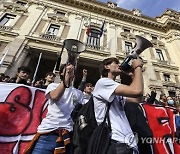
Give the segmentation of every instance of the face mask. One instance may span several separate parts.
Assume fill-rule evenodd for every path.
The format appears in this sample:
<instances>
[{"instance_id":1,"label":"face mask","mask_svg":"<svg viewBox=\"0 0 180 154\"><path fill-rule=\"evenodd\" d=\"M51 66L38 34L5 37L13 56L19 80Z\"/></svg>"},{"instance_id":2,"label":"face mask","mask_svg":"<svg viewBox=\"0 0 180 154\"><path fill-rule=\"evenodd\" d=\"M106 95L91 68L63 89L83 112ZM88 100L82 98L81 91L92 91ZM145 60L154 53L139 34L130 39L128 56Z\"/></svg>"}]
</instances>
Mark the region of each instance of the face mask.
<instances>
[{"instance_id":1,"label":"face mask","mask_svg":"<svg viewBox=\"0 0 180 154\"><path fill-rule=\"evenodd\" d=\"M174 101L172 100L168 100L168 104L170 105L174 105Z\"/></svg>"}]
</instances>

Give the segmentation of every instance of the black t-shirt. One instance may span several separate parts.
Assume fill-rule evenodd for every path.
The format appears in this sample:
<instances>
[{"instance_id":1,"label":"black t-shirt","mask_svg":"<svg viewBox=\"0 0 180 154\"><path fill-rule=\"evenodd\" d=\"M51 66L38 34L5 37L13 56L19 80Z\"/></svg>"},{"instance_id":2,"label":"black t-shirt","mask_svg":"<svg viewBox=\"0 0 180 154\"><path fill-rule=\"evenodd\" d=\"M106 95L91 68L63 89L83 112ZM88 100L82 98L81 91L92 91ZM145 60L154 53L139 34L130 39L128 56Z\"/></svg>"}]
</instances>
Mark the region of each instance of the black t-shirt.
<instances>
[{"instance_id":1,"label":"black t-shirt","mask_svg":"<svg viewBox=\"0 0 180 154\"><path fill-rule=\"evenodd\" d=\"M30 86L31 85L27 83L27 80L23 79L22 79L18 82L17 83L18 84L22 84ZM16 76L15 78L11 78L8 82L9 83L16 83L17 78Z\"/></svg>"}]
</instances>

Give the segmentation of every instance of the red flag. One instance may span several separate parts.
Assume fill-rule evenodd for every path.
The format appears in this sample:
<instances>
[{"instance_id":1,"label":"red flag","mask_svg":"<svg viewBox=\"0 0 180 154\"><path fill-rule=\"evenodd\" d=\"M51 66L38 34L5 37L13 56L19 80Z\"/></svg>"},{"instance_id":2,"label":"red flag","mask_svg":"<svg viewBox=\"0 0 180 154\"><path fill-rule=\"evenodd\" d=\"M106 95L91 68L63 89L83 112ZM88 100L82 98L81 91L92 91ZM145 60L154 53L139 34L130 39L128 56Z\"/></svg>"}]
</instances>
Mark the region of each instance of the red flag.
<instances>
[{"instance_id":1,"label":"red flag","mask_svg":"<svg viewBox=\"0 0 180 154\"><path fill-rule=\"evenodd\" d=\"M91 16L88 21L88 26L87 27L86 34L89 35L91 27L90 28L91 22Z\"/></svg>"}]
</instances>

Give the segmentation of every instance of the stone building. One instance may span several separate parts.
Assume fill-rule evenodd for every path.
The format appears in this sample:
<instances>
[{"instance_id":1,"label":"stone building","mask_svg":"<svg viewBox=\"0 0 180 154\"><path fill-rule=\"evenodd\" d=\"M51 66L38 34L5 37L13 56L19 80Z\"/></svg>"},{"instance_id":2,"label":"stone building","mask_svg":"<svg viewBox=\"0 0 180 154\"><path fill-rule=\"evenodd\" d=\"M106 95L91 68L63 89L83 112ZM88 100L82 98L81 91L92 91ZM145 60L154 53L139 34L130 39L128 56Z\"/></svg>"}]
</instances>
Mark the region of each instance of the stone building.
<instances>
[{"instance_id":1,"label":"stone building","mask_svg":"<svg viewBox=\"0 0 180 154\"><path fill-rule=\"evenodd\" d=\"M88 69L88 81L94 84L100 77L98 70L99 64L104 58L111 57L117 57L122 62L135 43L135 35L140 35L152 42L153 47L145 50L141 55L144 60L144 67L143 72L145 84L145 93L149 93L152 88L156 88L158 95L162 92L168 95L179 94L180 88L179 80L180 54L180 13L170 9L165 10L163 14L155 18L153 18L143 15L139 9L128 10L118 7L117 4L110 2L104 3L94 0L9 0L0 2L0 58L2 59L4 55L6 55L0 68L0 73L5 72L6 75L14 76L18 67L23 65L28 66L33 70L31 76L32 77L37 65L40 53L42 53L42 55L36 78L42 78L48 71L53 71L56 65L56 60L61 51L64 39L76 39L82 42L86 45L86 50L79 55L75 84L76 86L80 82L82 75L82 69L84 68ZM60 62L63 63L67 61L67 53L64 49ZM87 30L89 27L88 36L87 34Z\"/></svg>"}]
</instances>

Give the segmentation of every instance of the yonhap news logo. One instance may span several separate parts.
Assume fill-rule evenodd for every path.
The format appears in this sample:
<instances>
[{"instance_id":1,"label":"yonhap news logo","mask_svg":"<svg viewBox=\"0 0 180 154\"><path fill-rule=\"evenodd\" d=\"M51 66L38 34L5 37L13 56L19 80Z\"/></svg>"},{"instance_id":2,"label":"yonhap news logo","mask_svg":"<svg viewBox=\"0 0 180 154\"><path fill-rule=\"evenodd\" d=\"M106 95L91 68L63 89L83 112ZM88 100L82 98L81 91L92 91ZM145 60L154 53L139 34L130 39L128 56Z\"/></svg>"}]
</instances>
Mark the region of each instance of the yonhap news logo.
<instances>
[{"instance_id":1,"label":"yonhap news logo","mask_svg":"<svg viewBox=\"0 0 180 154\"><path fill-rule=\"evenodd\" d=\"M130 145L134 144L134 143L138 144L136 143L141 142L142 144L146 144L144 143L149 144L172 144L176 142L176 143L180 143L180 138L176 137L172 137L169 135L162 137L143 137L137 136L139 135L135 132L133 133L127 134L124 138L124 142L129 144Z\"/></svg>"}]
</instances>

